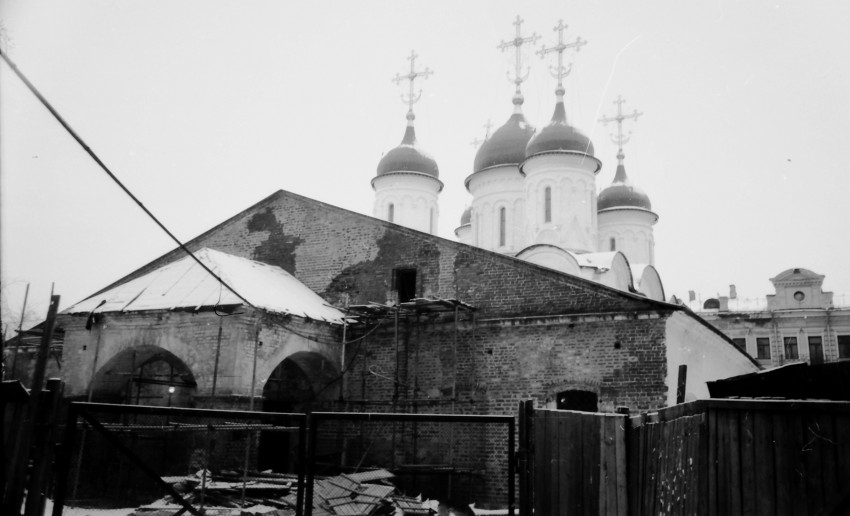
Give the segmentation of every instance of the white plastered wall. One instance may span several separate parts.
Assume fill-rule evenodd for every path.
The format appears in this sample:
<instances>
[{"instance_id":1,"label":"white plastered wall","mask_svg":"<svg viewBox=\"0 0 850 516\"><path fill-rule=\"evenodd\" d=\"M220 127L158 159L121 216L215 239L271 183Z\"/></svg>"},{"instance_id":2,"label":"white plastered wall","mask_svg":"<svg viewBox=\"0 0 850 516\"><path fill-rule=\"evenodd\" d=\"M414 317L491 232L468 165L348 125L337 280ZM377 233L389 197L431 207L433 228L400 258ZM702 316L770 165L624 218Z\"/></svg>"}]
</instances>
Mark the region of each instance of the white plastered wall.
<instances>
[{"instance_id":1,"label":"white plastered wall","mask_svg":"<svg viewBox=\"0 0 850 516\"><path fill-rule=\"evenodd\" d=\"M667 406L676 404L676 398L679 366L685 364L687 368L686 392L685 401L709 398L709 392L706 382L754 372L758 370L757 366L731 343L701 323L696 317L677 310L667 320L666 325L667 385L668 389Z\"/></svg>"}]
</instances>

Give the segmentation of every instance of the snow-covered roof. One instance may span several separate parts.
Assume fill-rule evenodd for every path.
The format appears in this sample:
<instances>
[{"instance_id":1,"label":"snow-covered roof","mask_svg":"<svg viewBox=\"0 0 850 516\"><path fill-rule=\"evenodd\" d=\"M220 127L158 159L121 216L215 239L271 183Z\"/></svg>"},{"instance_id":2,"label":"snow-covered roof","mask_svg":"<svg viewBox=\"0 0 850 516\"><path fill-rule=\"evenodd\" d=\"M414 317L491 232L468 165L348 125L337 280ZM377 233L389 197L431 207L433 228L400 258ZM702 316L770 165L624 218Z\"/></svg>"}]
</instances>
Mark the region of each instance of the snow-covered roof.
<instances>
[{"instance_id":1,"label":"snow-covered roof","mask_svg":"<svg viewBox=\"0 0 850 516\"><path fill-rule=\"evenodd\" d=\"M181 309L244 304L242 299L224 286L190 257L186 256L154 271L73 305L62 313L69 314L97 312L114 312ZM334 323L342 324L344 314L326 303L322 298L280 267L270 265L206 248L193 253L232 288L256 307L270 312L288 314Z\"/></svg>"}]
</instances>

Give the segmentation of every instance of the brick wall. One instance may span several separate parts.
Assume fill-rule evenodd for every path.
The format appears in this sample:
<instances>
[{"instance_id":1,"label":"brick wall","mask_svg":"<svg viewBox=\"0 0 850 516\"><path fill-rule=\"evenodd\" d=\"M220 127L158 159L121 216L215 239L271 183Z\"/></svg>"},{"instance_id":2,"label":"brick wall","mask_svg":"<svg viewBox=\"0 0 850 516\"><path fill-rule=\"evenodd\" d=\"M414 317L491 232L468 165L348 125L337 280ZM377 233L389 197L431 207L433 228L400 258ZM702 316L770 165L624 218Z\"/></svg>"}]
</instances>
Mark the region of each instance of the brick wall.
<instances>
[{"instance_id":1,"label":"brick wall","mask_svg":"<svg viewBox=\"0 0 850 516\"><path fill-rule=\"evenodd\" d=\"M192 250L207 247L282 267L334 305L392 302L394 268L416 268L416 297L457 298L476 307L475 315L463 312L456 326L453 314L419 316L401 320L397 339L391 319L350 328L349 339L364 337L346 348L345 406L348 410L418 412L515 414L520 400L534 398L539 406L553 403L556 393L573 388L597 393L600 409L610 411L621 404L641 411L663 406L666 398L665 320L672 307L505 256L404 228L281 191L189 242ZM452 461L469 470L486 470L488 464L505 464L501 472L466 482L466 495L503 500L507 465L501 432L478 428L457 431L456 437L467 441L453 449ZM406 426L395 437L418 445L391 460L443 460L449 440L424 429L418 434ZM122 280L139 276L182 256L179 250L167 254ZM265 380L282 357L262 351L265 367L258 376ZM289 333L282 324L269 323L265 333L284 339ZM243 373L254 348L241 350ZM347 436L352 454L357 451L351 434ZM340 350L327 346L328 359ZM373 446L369 453L380 456L381 448Z\"/></svg>"}]
</instances>

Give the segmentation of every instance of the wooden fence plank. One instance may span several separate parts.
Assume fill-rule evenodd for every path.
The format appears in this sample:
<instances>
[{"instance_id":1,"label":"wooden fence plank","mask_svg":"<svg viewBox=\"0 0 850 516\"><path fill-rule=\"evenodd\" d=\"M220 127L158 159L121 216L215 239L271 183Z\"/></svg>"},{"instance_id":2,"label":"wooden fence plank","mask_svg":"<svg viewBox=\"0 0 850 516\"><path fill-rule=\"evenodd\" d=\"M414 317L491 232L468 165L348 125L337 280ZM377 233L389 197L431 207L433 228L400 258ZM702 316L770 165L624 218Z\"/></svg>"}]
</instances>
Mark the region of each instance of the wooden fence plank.
<instances>
[{"instance_id":1,"label":"wooden fence plank","mask_svg":"<svg viewBox=\"0 0 850 516\"><path fill-rule=\"evenodd\" d=\"M609 469L610 463L609 459L611 452L609 445L608 426L603 418L599 427L599 491L597 495L599 499L599 514L607 516L611 513L609 506L610 501L609 490ZM588 515L588 512L583 513Z\"/></svg>"},{"instance_id":2,"label":"wooden fence plank","mask_svg":"<svg viewBox=\"0 0 850 516\"><path fill-rule=\"evenodd\" d=\"M835 414L825 414L821 413L816 415L816 421L818 429L818 438L823 447L822 479L823 493L823 506L828 506L836 500L843 488L837 473L837 465L839 460L837 434L835 426L836 419ZM844 481L850 485L850 477ZM850 427L843 429L844 432L850 431Z\"/></svg>"},{"instance_id":3,"label":"wooden fence plank","mask_svg":"<svg viewBox=\"0 0 850 516\"><path fill-rule=\"evenodd\" d=\"M740 461L741 481L741 500L742 513L746 516L754 516L756 512L756 472L762 468L755 462L754 423L753 419L754 415L753 411L747 410L741 410L739 414Z\"/></svg>"},{"instance_id":4,"label":"wooden fence plank","mask_svg":"<svg viewBox=\"0 0 850 516\"><path fill-rule=\"evenodd\" d=\"M551 495L551 473L550 469L551 459L551 452L549 446L552 441L549 437L547 430L549 422L549 410L537 410L533 424L534 438L534 451L535 455L534 462L534 503L535 513L542 514L551 514L549 499Z\"/></svg>"},{"instance_id":5,"label":"wooden fence plank","mask_svg":"<svg viewBox=\"0 0 850 516\"><path fill-rule=\"evenodd\" d=\"M718 491L717 480L718 468L717 445L719 438L717 426L717 409L708 409L708 425L709 425L707 450L708 454L707 480L708 494L707 504L708 506L708 514L711 516L718 516L720 512L718 505Z\"/></svg>"},{"instance_id":6,"label":"wooden fence plank","mask_svg":"<svg viewBox=\"0 0 850 516\"><path fill-rule=\"evenodd\" d=\"M598 475L600 461L603 460L603 450L599 433L604 415L583 414L582 419L582 436L594 452L592 460L588 461L582 460L582 464L579 489L583 488L583 514L592 515L603 514L600 508L599 497L601 482ZM597 479L595 483L588 482L588 478L592 478L594 469L597 473Z\"/></svg>"},{"instance_id":7,"label":"wooden fence plank","mask_svg":"<svg viewBox=\"0 0 850 516\"><path fill-rule=\"evenodd\" d=\"M580 440L580 433L576 427L581 422L571 414L559 414L558 424L559 448L557 471L558 482L556 495L553 499L554 509L552 513L564 516L575 512L580 505L579 481L576 469L581 466L576 460L577 445Z\"/></svg>"},{"instance_id":8,"label":"wooden fence plank","mask_svg":"<svg viewBox=\"0 0 850 516\"><path fill-rule=\"evenodd\" d=\"M805 486L808 514L816 514L824 508L824 496L823 473L827 452L824 448L826 443L822 436L815 413L800 413L804 442L802 452L803 463L801 467L805 477Z\"/></svg>"},{"instance_id":9,"label":"wooden fence plank","mask_svg":"<svg viewBox=\"0 0 850 516\"><path fill-rule=\"evenodd\" d=\"M774 452L776 505L776 515L793 515L792 501L793 491L792 466L793 462L791 458L793 451L786 413L773 413Z\"/></svg>"},{"instance_id":10,"label":"wooden fence plank","mask_svg":"<svg viewBox=\"0 0 850 516\"><path fill-rule=\"evenodd\" d=\"M775 445L773 439L773 418L770 412L758 411L753 414L753 465L755 484L753 489L754 497L754 508L757 514L776 514L775 494L776 488L774 470Z\"/></svg>"},{"instance_id":11,"label":"wooden fence plank","mask_svg":"<svg viewBox=\"0 0 850 516\"><path fill-rule=\"evenodd\" d=\"M792 480L793 492L792 499L795 515L803 515L808 514L808 501L806 481L805 461L804 457L807 440L807 435L806 427L803 415L799 412L789 412L787 415L787 423L791 432L791 438Z\"/></svg>"},{"instance_id":12,"label":"wooden fence plank","mask_svg":"<svg viewBox=\"0 0 850 516\"><path fill-rule=\"evenodd\" d=\"M736 410L727 410L729 435L730 436L728 453L730 464L730 488L732 511L728 514L733 515L742 514L742 476L740 454L741 449L740 444L740 428L739 415L740 411Z\"/></svg>"},{"instance_id":13,"label":"wooden fence plank","mask_svg":"<svg viewBox=\"0 0 850 516\"><path fill-rule=\"evenodd\" d=\"M628 478L627 455L627 425L629 424L628 417L624 416L618 416L613 418L615 429L615 450L616 482L617 516L627 516L628 512L628 491L627 486Z\"/></svg>"},{"instance_id":14,"label":"wooden fence plank","mask_svg":"<svg viewBox=\"0 0 850 516\"><path fill-rule=\"evenodd\" d=\"M837 454L837 466L836 468L838 477L843 485L850 484L850 430L850 413L835 414L834 425L836 430L835 435Z\"/></svg>"}]
</instances>

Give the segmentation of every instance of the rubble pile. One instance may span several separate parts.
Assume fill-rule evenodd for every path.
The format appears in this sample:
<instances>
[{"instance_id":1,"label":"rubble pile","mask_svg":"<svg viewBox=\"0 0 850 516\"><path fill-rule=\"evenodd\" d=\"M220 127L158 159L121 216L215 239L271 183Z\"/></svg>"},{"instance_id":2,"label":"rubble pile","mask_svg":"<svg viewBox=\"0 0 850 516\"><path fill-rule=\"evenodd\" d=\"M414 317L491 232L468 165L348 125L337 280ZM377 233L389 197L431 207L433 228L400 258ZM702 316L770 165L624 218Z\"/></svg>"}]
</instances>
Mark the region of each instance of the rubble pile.
<instances>
[{"instance_id":1,"label":"rubble pile","mask_svg":"<svg viewBox=\"0 0 850 516\"><path fill-rule=\"evenodd\" d=\"M202 508L206 516L292 516L296 513L298 479L296 475L269 473L253 473L243 478L235 472L224 472L214 475L205 469L193 475L183 476L161 477L195 507ZM395 477L391 472L380 469L315 479L313 485L313 516L430 516L437 511L437 502L402 495L390 481ZM150 504L137 508L130 516L173 516L179 512L186 514L178 503L169 496Z\"/></svg>"}]
</instances>

